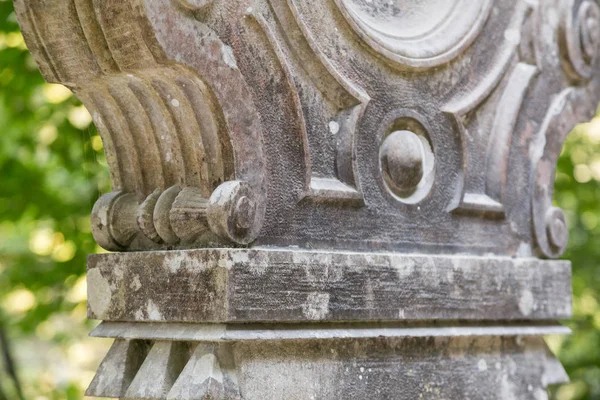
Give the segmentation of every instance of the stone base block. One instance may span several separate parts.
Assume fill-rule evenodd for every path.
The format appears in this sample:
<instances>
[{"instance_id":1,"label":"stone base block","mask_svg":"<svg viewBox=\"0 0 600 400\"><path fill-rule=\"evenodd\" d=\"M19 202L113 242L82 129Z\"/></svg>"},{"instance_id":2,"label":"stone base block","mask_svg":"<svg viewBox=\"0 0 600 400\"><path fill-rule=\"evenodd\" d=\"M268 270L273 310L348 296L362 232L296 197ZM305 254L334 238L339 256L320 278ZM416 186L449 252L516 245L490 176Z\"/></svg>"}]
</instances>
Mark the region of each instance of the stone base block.
<instances>
[{"instance_id":1,"label":"stone base block","mask_svg":"<svg viewBox=\"0 0 600 400\"><path fill-rule=\"evenodd\" d=\"M571 317L570 262L498 257L410 255L403 254L264 249L213 249L91 255L88 260L88 309L90 318L111 321L217 323L277 323L379 321L477 320L482 321L557 320Z\"/></svg>"},{"instance_id":2,"label":"stone base block","mask_svg":"<svg viewBox=\"0 0 600 400\"><path fill-rule=\"evenodd\" d=\"M568 380L563 369L548 349L541 337L542 333L567 333L566 329L556 325L472 326L396 326L385 324L371 327L349 324L335 327L321 326L225 326L182 324L102 323L93 335L115 337L115 343L101 366L87 393L92 396L134 399L293 400L468 399L474 400L547 399L547 386Z\"/></svg>"}]
</instances>

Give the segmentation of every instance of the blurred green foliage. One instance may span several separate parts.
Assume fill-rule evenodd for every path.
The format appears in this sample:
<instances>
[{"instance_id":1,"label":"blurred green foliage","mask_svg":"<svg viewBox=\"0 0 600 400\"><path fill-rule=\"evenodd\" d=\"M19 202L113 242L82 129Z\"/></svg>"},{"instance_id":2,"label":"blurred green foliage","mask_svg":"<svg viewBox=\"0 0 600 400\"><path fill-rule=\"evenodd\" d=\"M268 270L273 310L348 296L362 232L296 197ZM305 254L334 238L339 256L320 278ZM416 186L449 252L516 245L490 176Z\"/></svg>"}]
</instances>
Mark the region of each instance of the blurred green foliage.
<instances>
[{"instance_id":1,"label":"blurred green foliage","mask_svg":"<svg viewBox=\"0 0 600 400\"><path fill-rule=\"evenodd\" d=\"M89 380L92 368L85 364L97 362L94 349L83 348L85 331L89 329L85 320L85 283L83 279L86 255L98 251L90 233L89 212L99 193L110 191L109 178L100 140L91 124L89 113L70 92L62 86L46 84L26 48L15 17L11 1L0 1L0 175L2 179L0 185L0 324L5 327L15 356L27 399L79 399L83 397L82 386ZM0 386L10 393L12 387L0 361ZM6 395L11 399L17 399L13 392ZM52 366L51 357L57 362Z\"/></svg>"},{"instance_id":2,"label":"blurred green foliage","mask_svg":"<svg viewBox=\"0 0 600 400\"><path fill-rule=\"evenodd\" d=\"M0 168L2 180L0 184L0 325L5 327L17 360L26 398L38 400L57 399L80 399L106 346L98 339L91 341L84 339L90 323L85 320L85 282L83 278L86 254L99 251L90 234L89 213L97 196L110 190L109 178L100 140L84 107L62 86L45 84L26 48L15 18L11 1L0 0ZM571 232L570 246L565 257L574 261L575 318L567 323L575 332L571 337L549 337L549 344L560 357L572 379L572 383L556 389L553 396L560 400L600 399L600 270L597 266L600 259L600 118L577 128L568 141L559 162L556 187L556 203L567 211ZM0 361L0 387L17 397Z\"/></svg>"},{"instance_id":3,"label":"blurred green foliage","mask_svg":"<svg viewBox=\"0 0 600 400\"><path fill-rule=\"evenodd\" d=\"M560 400L579 399L600 399L600 242L600 116L588 123L582 124L570 134L559 160L555 188L555 203L566 211L570 229L570 239L569 246L564 258L572 260L573 266L574 318L566 323L573 331L573 335L559 338L550 338L549 343L560 358L573 382L556 390L556 398Z\"/></svg>"}]
</instances>

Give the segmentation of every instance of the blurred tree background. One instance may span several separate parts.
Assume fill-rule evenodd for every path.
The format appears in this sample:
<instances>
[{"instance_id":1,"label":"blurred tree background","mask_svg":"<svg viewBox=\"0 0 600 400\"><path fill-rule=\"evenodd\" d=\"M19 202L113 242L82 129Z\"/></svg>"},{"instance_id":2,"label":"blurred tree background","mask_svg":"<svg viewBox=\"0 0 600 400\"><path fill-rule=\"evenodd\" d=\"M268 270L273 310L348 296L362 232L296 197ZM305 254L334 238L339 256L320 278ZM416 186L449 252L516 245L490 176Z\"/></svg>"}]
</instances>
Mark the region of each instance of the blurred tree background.
<instances>
[{"instance_id":1,"label":"blurred tree background","mask_svg":"<svg viewBox=\"0 0 600 400\"><path fill-rule=\"evenodd\" d=\"M89 224L89 214L99 194L110 191L109 177L101 141L86 110L70 91L61 86L45 84L27 50L19 30L10 0L0 0L0 168L2 180L0 184L0 345L5 338L15 360L24 398L29 400L80 399L109 343L99 339L88 339L87 334L94 323L85 320L85 254L101 251L92 239ZM556 203L567 211L571 232L570 247L565 257L574 261L575 318L567 323L575 332L571 337L548 337L549 346L560 356L572 379L572 383L553 390L553 397L560 400L600 399L600 267L600 146L600 117L577 128L569 138L559 162L556 187ZM5 354L0 354L0 400L19 398Z\"/></svg>"},{"instance_id":2,"label":"blurred tree background","mask_svg":"<svg viewBox=\"0 0 600 400\"><path fill-rule=\"evenodd\" d=\"M0 292L0 326L14 356L25 399L39 400L52 399L82 399L84 389L93 376L93 372L106 349L107 343L86 338L92 323L86 320L84 271L86 255L99 251L90 233L89 213L100 192L110 192L109 177L100 138L92 124L90 115L77 99L64 87L45 83L26 48L14 14L12 1L0 0ZM18 399L18 395L8 372L5 357L0 353L0 398Z\"/></svg>"}]
</instances>

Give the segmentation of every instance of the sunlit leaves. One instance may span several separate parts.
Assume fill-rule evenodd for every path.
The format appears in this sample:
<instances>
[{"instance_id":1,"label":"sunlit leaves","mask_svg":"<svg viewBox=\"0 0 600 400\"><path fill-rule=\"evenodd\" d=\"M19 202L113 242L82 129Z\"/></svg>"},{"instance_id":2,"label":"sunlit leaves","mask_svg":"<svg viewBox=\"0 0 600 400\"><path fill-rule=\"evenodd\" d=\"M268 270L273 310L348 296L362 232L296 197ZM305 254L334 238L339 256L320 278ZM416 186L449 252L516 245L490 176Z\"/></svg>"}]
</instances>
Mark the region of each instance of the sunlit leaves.
<instances>
[{"instance_id":1,"label":"sunlit leaves","mask_svg":"<svg viewBox=\"0 0 600 400\"><path fill-rule=\"evenodd\" d=\"M90 323L85 317L85 285L83 279L86 255L97 250L90 233L89 213L99 193L110 191L109 177L100 141L88 112L65 86L45 83L26 47L14 16L12 2L0 0L0 174L2 181L0 188L0 324L6 327L20 365L19 369L27 399L81 399L86 382L100 355L90 343L102 345L102 341L84 342ZM82 346L88 346L85 358ZM4 375L0 361L0 377Z\"/></svg>"},{"instance_id":2,"label":"sunlit leaves","mask_svg":"<svg viewBox=\"0 0 600 400\"><path fill-rule=\"evenodd\" d=\"M42 91L45 98L48 103L55 104L59 104L72 97L72 92L67 88L61 85L55 84L48 84L46 83L42 85Z\"/></svg>"},{"instance_id":3,"label":"sunlit leaves","mask_svg":"<svg viewBox=\"0 0 600 400\"><path fill-rule=\"evenodd\" d=\"M600 399L600 217L600 116L588 123L582 124L572 132L567 141L558 164L555 192L556 204L565 209L570 227L570 242L565 258L572 260L573 266L574 304L574 318L566 323L573 329L573 335L563 338L556 349L573 382L556 390L554 397L559 400Z\"/></svg>"}]
</instances>

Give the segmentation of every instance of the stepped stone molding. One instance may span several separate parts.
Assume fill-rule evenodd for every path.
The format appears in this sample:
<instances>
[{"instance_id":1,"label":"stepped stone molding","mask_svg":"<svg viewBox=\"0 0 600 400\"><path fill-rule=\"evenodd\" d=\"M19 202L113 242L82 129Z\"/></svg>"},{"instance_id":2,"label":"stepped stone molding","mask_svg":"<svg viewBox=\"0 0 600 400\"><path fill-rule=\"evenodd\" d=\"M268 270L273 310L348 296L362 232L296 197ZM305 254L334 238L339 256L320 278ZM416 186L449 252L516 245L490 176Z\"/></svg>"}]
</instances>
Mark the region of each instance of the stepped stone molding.
<instances>
[{"instance_id":1,"label":"stepped stone molding","mask_svg":"<svg viewBox=\"0 0 600 400\"><path fill-rule=\"evenodd\" d=\"M100 336L116 337L115 343L102 364L88 391L88 395L146 399L266 399L271 400L292 399L364 399L375 394L376 398L413 398L415 394L434 399L484 398L489 399L547 399L547 386L567 381L566 374L539 336L528 334L526 326L512 332L490 329L486 332L463 332L441 337L435 331L423 332L407 329L403 337L362 337L360 343L344 328L324 339L317 334L302 338L261 336L248 339L245 328L239 329L241 340L205 343L213 329L184 324L200 333L189 340L176 325L163 331L171 341L128 339L121 336L143 336L143 324L129 324L116 332L109 327L100 327ZM149 345L151 349L141 366L127 356L127 348ZM125 383L117 390L102 383L116 379ZM139 392L140 382L146 382L144 393ZM481 355L483 347L490 352ZM390 330L384 327L378 333Z\"/></svg>"},{"instance_id":2,"label":"stepped stone molding","mask_svg":"<svg viewBox=\"0 0 600 400\"><path fill-rule=\"evenodd\" d=\"M571 317L571 265L559 260L568 245L567 217L552 202L556 163L571 128L593 116L600 98L600 1L587 0L13 0L26 43L46 80L68 86L90 111L104 143L113 189L99 198L92 210L92 232L99 245L116 253L92 255L88 260L88 316L105 321L92 334L116 339L87 392L92 396L134 399L308 400L327 399L547 399L546 387L569 379L541 338L546 334L569 334L555 321Z\"/></svg>"}]
</instances>

